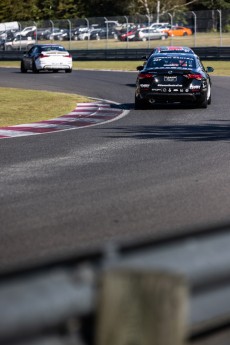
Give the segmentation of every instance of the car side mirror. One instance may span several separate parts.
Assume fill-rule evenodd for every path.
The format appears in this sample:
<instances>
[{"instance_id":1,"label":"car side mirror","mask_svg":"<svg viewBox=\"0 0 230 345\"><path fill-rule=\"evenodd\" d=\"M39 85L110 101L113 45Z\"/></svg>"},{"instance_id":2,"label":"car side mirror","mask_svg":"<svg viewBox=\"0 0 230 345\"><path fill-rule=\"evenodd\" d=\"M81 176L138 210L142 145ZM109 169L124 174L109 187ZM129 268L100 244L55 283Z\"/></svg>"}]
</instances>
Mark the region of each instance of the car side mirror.
<instances>
[{"instance_id":1,"label":"car side mirror","mask_svg":"<svg viewBox=\"0 0 230 345\"><path fill-rule=\"evenodd\" d=\"M209 73L214 71L214 68L209 66L205 69L207 70L205 71Z\"/></svg>"}]
</instances>

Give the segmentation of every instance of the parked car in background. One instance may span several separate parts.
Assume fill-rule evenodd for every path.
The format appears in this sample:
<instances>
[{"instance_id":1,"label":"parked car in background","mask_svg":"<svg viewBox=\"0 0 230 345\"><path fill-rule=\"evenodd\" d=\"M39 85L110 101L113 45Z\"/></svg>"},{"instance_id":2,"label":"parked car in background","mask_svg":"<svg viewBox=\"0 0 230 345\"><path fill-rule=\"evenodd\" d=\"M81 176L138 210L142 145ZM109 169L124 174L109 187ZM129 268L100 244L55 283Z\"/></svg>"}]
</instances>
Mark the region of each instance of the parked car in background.
<instances>
[{"instance_id":1,"label":"parked car in background","mask_svg":"<svg viewBox=\"0 0 230 345\"><path fill-rule=\"evenodd\" d=\"M131 28L133 29L122 29L118 31L117 32L117 39L121 41L130 41L134 39L135 35L135 34L137 30L136 28Z\"/></svg>"},{"instance_id":2,"label":"parked car in background","mask_svg":"<svg viewBox=\"0 0 230 345\"><path fill-rule=\"evenodd\" d=\"M58 28L53 28L49 31L51 32L49 34L48 32L46 36L48 40L58 40L60 35L63 33L63 30Z\"/></svg>"},{"instance_id":3,"label":"parked car in background","mask_svg":"<svg viewBox=\"0 0 230 345\"><path fill-rule=\"evenodd\" d=\"M10 50L27 50L31 48L36 42L36 40L30 37L24 36L16 36L13 40L7 41L5 43L5 50L9 51Z\"/></svg>"},{"instance_id":4,"label":"parked car in background","mask_svg":"<svg viewBox=\"0 0 230 345\"><path fill-rule=\"evenodd\" d=\"M25 73L29 70L34 71L32 72L37 73L40 71L51 71L53 72L64 71L67 73L72 73L72 56L63 46L54 44L35 44L23 57L21 60L21 73Z\"/></svg>"},{"instance_id":5,"label":"parked car in background","mask_svg":"<svg viewBox=\"0 0 230 345\"><path fill-rule=\"evenodd\" d=\"M79 32L78 37L79 40L88 40L90 39L90 35L93 30L93 29L88 28L86 29L83 31L83 30Z\"/></svg>"},{"instance_id":6,"label":"parked car in background","mask_svg":"<svg viewBox=\"0 0 230 345\"><path fill-rule=\"evenodd\" d=\"M1 31L0 34L0 38L2 39L6 39L4 40L9 39L7 40L12 39L15 37L15 32L11 30L4 30L6 31Z\"/></svg>"},{"instance_id":7,"label":"parked car in background","mask_svg":"<svg viewBox=\"0 0 230 345\"><path fill-rule=\"evenodd\" d=\"M164 32L168 33L168 35L172 37L175 36L183 36L192 35L193 33L191 29L186 27L180 26L172 26L171 28L165 29L164 28Z\"/></svg>"},{"instance_id":8,"label":"parked car in background","mask_svg":"<svg viewBox=\"0 0 230 345\"><path fill-rule=\"evenodd\" d=\"M168 34L165 32L161 32L157 30L149 28L144 28L136 30L135 35L134 34L133 40L145 41L150 40L159 40L157 39L165 40L167 37L168 39Z\"/></svg>"},{"instance_id":9,"label":"parked car in background","mask_svg":"<svg viewBox=\"0 0 230 345\"><path fill-rule=\"evenodd\" d=\"M28 33L36 31L36 26L28 26L27 28L26 26L23 30L19 31L18 30L15 34L15 38L17 36L27 36Z\"/></svg>"},{"instance_id":10,"label":"parked car in background","mask_svg":"<svg viewBox=\"0 0 230 345\"><path fill-rule=\"evenodd\" d=\"M160 103L165 104L176 103L180 103L188 105L190 103L201 108L207 108L207 105L211 103L211 81L209 73L213 71L213 67L207 67L206 70L197 55L188 53L175 52L173 53L164 53L152 54L145 65L146 66L138 66L137 69L139 72L136 82L135 101L135 108L139 109L148 105L154 105Z\"/></svg>"},{"instance_id":11,"label":"parked car in background","mask_svg":"<svg viewBox=\"0 0 230 345\"><path fill-rule=\"evenodd\" d=\"M0 50L3 51L5 50L5 42L6 40L2 38L0 38Z\"/></svg>"},{"instance_id":12,"label":"parked car in background","mask_svg":"<svg viewBox=\"0 0 230 345\"><path fill-rule=\"evenodd\" d=\"M91 31L90 36L90 40L97 39L97 40L104 39L116 39L118 38L118 34L116 29L112 28L108 28L108 29L104 27L98 27L98 28Z\"/></svg>"},{"instance_id":13,"label":"parked car in background","mask_svg":"<svg viewBox=\"0 0 230 345\"><path fill-rule=\"evenodd\" d=\"M162 31L166 29L170 29L171 27L172 26L168 23L167 22L163 23L153 23L149 25L149 28L154 29L160 31Z\"/></svg>"},{"instance_id":14,"label":"parked car in background","mask_svg":"<svg viewBox=\"0 0 230 345\"><path fill-rule=\"evenodd\" d=\"M51 28L37 28L36 32L35 33L36 38L37 36L37 40L46 40L50 37L51 33Z\"/></svg>"}]
</instances>

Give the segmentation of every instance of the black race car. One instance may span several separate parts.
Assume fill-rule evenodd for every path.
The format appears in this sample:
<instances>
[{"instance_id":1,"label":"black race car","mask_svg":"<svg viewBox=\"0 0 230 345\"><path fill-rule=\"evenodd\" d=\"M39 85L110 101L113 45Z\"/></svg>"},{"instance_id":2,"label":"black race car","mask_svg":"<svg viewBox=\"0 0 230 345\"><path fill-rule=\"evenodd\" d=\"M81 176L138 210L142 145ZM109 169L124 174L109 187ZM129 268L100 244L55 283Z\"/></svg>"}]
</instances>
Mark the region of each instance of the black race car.
<instances>
[{"instance_id":1,"label":"black race car","mask_svg":"<svg viewBox=\"0 0 230 345\"><path fill-rule=\"evenodd\" d=\"M212 67L205 68L197 55L189 53L172 52L168 53L160 53L151 55L144 66L138 66L137 69L139 72L136 82L135 99L135 109L141 109L151 104L152 105L159 103L167 104L168 103L182 103L186 104L190 103L202 108L207 108L207 105L211 103L211 80L208 73L214 70Z\"/></svg>"}]
</instances>

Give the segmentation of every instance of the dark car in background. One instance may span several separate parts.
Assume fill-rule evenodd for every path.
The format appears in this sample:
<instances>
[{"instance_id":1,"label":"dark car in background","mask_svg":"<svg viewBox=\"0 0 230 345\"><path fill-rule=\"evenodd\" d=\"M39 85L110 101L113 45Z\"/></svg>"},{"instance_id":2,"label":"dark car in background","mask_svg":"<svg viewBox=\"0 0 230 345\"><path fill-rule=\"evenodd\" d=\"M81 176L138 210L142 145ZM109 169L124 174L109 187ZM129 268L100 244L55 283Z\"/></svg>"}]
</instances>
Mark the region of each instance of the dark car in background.
<instances>
[{"instance_id":1,"label":"dark car in background","mask_svg":"<svg viewBox=\"0 0 230 345\"><path fill-rule=\"evenodd\" d=\"M47 40L50 36L52 32L52 30L47 28L37 28L36 32L35 33L36 38L37 36L37 40Z\"/></svg>"},{"instance_id":2,"label":"dark car in background","mask_svg":"<svg viewBox=\"0 0 230 345\"><path fill-rule=\"evenodd\" d=\"M159 103L164 104L177 103L188 104L192 104L197 107L206 108L211 102L211 80L208 73L213 71L213 67L208 67L205 69L199 58L193 54L174 52L176 53L166 53L152 54L144 66L138 66L137 69L139 72L136 82L135 99L135 108L140 109L144 108L148 105L154 105Z\"/></svg>"},{"instance_id":3,"label":"dark car in background","mask_svg":"<svg viewBox=\"0 0 230 345\"><path fill-rule=\"evenodd\" d=\"M106 28L104 27L100 28L99 26L99 28L92 30L89 37L91 40L94 39L100 40L101 39L117 39L118 35L118 33L116 29L110 27Z\"/></svg>"},{"instance_id":4,"label":"dark car in background","mask_svg":"<svg viewBox=\"0 0 230 345\"><path fill-rule=\"evenodd\" d=\"M0 50L3 51L5 50L5 42L6 40L2 38L0 38Z\"/></svg>"}]
</instances>

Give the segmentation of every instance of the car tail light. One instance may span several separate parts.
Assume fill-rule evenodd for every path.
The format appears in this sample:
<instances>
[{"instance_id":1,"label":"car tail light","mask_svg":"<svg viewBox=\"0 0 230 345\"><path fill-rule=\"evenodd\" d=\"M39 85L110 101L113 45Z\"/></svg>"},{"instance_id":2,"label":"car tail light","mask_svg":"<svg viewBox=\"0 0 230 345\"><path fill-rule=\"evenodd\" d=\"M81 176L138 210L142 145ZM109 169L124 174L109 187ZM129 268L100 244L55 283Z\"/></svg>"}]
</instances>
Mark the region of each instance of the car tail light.
<instances>
[{"instance_id":1,"label":"car tail light","mask_svg":"<svg viewBox=\"0 0 230 345\"><path fill-rule=\"evenodd\" d=\"M64 57L72 58L70 57L72 57L71 54L66 55Z\"/></svg>"},{"instance_id":2,"label":"car tail light","mask_svg":"<svg viewBox=\"0 0 230 345\"><path fill-rule=\"evenodd\" d=\"M148 79L153 78L153 75L149 73L140 73L139 75L139 79Z\"/></svg>"},{"instance_id":3,"label":"car tail light","mask_svg":"<svg viewBox=\"0 0 230 345\"><path fill-rule=\"evenodd\" d=\"M42 53L36 58L44 58L49 56L49 55Z\"/></svg>"},{"instance_id":4,"label":"car tail light","mask_svg":"<svg viewBox=\"0 0 230 345\"><path fill-rule=\"evenodd\" d=\"M202 75L198 73L193 73L195 74L190 74L184 75L187 79L191 79L202 80L203 76Z\"/></svg>"}]
</instances>

